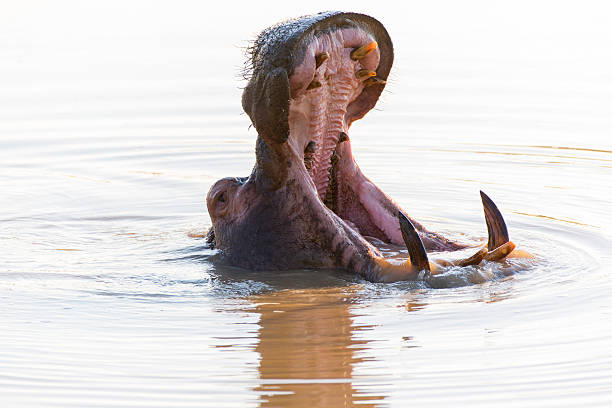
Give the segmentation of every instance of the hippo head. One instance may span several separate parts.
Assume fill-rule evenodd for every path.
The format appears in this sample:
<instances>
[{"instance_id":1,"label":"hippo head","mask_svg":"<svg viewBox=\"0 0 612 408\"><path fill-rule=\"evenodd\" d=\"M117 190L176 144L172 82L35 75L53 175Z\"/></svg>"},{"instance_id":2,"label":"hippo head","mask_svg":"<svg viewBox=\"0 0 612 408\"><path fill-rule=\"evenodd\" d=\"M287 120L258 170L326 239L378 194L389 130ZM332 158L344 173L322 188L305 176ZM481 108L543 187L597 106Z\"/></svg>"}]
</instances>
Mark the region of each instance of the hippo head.
<instances>
[{"instance_id":1,"label":"hippo head","mask_svg":"<svg viewBox=\"0 0 612 408\"><path fill-rule=\"evenodd\" d=\"M283 22L264 30L255 40L250 53L250 79L243 93L242 104L257 131L256 162L250 177L224 178L215 183L208 193L207 204L213 225L209 233L209 243L222 251L231 264L252 269L339 268L354 271L371 280L414 279L429 268L425 249L454 250L463 247L427 230L404 215L398 206L360 171L352 154L349 130L352 123L374 107L384 88L393 62L393 44L384 26L372 17L357 13L327 12ZM370 241L375 240L409 247L411 261L400 267L386 262ZM502 217L493 211L494 216L486 221L494 226L490 251L508 242ZM487 251L479 251L481 261Z\"/></svg>"}]
</instances>

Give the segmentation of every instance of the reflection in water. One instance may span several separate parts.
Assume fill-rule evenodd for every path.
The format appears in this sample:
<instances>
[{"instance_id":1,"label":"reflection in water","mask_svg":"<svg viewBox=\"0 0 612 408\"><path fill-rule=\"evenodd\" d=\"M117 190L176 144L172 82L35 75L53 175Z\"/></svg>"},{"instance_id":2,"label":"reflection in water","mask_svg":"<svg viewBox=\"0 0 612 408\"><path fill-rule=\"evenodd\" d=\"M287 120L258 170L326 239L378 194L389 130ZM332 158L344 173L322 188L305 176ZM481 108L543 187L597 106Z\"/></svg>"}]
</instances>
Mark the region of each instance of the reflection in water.
<instances>
[{"instance_id":1,"label":"reflection in water","mask_svg":"<svg viewBox=\"0 0 612 408\"><path fill-rule=\"evenodd\" d=\"M278 2L267 8L253 2L237 11L234 3L122 1L88 2L70 0L51 2L3 1L0 14L0 395L0 407L187 407L320 406L517 407L529 406L611 407L612 361L612 250L612 114L612 59L610 10L601 2L493 2L483 0L410 2L410 12L353 0L349 4L303 3L304 13L335 8L367 12L385 24L391 33L397 55L389 84L376 108L350 128L355 154L364 173L428 228L472 244L487 235L477 190L484 189L502 207L513 241L536 257L531 260L510 259L502 266L450 270L427 286L409 282L355 285L354 275L321 272L251 273L217 265L217 256L195 237L211 225L203 201L211 183L224 176L250 174L256 133L240 104L244 82L236 78L245 59L238 47L270 23L300 14L292 2ZM385 257L405 258L407 253L383 246ZM202 14L232 18L210 18L202 25Z\"/></svg>"},{"instance_id":2,"label":"reflection in water","mask_svg":"<svg viewBox=\"0 0 612 408\"><path fill-rule=\"evenodd\" d=\"M406 293L406 300L403 306L407 312L413 312L418 311L426 307L428 305L422 301L422 293L425 291L420 290L416 290Z\"/></svg>"},{"instance_id":3,"label":"reflection in water","mask_svg":"<svg viewBox=\"0 0 612 408\"><path fill-rule=\"evenodd\" d=\"M255 311L261 314L259 336L259 343L255 350L260 354L259 375L262 383L254 390L261 394L260 407L303 407L314 406L329 407L350 406L375 407L377 402L384 399L385 395L362 395L353 383L353 372L355 365L365 360L355 354L369 342L354 339L354 334L361 330L368 330L371 326L359 326L354 323L351 305L355 302L359 286L301 290L285 290L257 296L251 299L256 304Z\"/></svg>"}]
</instances>

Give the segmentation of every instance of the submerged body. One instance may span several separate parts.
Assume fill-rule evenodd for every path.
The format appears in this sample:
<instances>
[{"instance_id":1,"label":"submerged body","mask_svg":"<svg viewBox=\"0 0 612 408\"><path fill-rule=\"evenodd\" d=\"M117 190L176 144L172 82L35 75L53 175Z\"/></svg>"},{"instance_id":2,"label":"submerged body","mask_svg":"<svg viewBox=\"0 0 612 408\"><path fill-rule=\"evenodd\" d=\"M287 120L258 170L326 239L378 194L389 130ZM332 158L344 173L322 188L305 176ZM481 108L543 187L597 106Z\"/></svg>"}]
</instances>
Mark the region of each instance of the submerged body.
<instances>
[{"instance_id":1,"label":"submerged body","mask_svg":"<svg viewBox=\"0 0 612 408\"><path fill-rule=\"evenodd\" d=\"M249 178L228 178L218 181L207 194L207 205L213 224L209 237L210 242L223 253L230 264L249 269L339 268L355 272L371 281L388 281L424 277L432 270L425 250L456 250L464 247L428 230L404 215L399 206L362 173L352 155L349 128L354 121L363 117L375 104L383 89L393 61L392 43L383 25L371 17L359 14L332 12L292 20L267 29L256 40L252 50L252 75L243 95L243 106L258 132L255 167ZM484 258L495 260L503 258L515 247L508 239L503 218L493 203L483 193L483 200L489 233L489 245L470 258L453 263L458 265L477 264ZM408 247L411 261L401 265L390 264L364 236Z\"/></svg>"}]
</instances>

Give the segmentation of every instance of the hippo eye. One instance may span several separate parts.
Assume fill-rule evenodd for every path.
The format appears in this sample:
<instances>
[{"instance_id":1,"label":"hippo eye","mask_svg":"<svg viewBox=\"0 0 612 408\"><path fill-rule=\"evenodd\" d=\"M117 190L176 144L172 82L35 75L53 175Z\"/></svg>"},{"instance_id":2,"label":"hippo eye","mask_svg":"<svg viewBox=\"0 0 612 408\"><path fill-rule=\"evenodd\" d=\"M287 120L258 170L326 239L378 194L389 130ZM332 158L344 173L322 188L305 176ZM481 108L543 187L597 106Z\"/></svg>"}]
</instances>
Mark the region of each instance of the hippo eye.
<instances>
[{"instance_id":1,"label":"hippo eye","mask_svg":"<svg viewBox=\"0 0 612 408\"><path fill-rule=\"evenodd\" d=\"M226 192L223 192L218 196L217 201L221 203L225 203L227 198L226 196Z\"/></svg>"}]
</instances>

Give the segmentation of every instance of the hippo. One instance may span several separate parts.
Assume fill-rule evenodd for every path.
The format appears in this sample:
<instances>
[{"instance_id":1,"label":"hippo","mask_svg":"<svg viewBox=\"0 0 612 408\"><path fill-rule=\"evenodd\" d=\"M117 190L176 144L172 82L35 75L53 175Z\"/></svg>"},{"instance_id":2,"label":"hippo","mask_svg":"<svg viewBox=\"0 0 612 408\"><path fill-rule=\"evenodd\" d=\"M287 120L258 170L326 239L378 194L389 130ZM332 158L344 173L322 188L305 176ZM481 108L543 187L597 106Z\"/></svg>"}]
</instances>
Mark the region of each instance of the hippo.
<instances>
[{"instance_id":1,"label":"hippo","mask_svg":"<svg viewBox=\"0 0 612 408\"><path fill-rule=\"evenodd\" d=\"M286 21L266 29L258 35L249 50L248 82L242 96L242 105L258 134L255 147L256 161L250 176L222 178L211 187L206 199L212 225L207 234L207 242L221 253L226 263L251 270L339 269L351 272L373 282L425 279L449 266L477 265L484 260L500 261L516 247L510 240L504 219L496 206L487 195L481 192L489 238L486 246L469 258L452 261L429 261L427 251L454 251L467 247L428 230L410 217L390 198L361 172L352 154L349 127L374 107L384 88L394 59L393 47L389 34L380 22L367 15L349 12L323 12ZM410 259L401 264L385 259L372 243L377 241L407 247Z\"/></svg>"}]
</instances>

